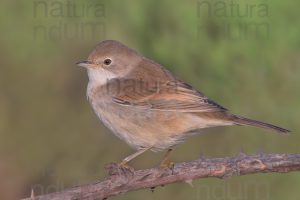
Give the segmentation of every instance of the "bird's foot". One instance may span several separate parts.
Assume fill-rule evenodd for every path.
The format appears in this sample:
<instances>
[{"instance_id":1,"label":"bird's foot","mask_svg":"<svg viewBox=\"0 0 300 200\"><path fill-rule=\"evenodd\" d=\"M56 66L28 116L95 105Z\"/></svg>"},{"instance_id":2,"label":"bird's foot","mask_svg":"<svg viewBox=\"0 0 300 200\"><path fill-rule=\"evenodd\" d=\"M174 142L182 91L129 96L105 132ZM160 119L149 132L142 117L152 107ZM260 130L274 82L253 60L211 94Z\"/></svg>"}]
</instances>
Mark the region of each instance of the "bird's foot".
<instances>
[{"instance_id":1,"label":"bird's foot","mask_svg":"<svg viewBox=\"0 0 300 200\"><path fill-rule=\"evenodd\" d=\"M110 175L126 175L133 174L134 172L134 168L130 166L123 162L119 163L111 163L109 164L105 167L109 174Z\"/></svg>"},{"instance_id":2,"label":"bird's foot","mask_svg":"<svg viewBox=\"0 0 300 200\"><path fill-rule=\"evenodd\" d=\"M168 159L164 159L160 164L160 168L169 169L173 171L171 172L173 172L175 164L175 163Z\"/></svg>"},{"instance_id":3,"label":"bird's foot","mask_svg":"<svg viewBox=\"0 0 300 200\"><path fill-rule=\"evenodd\" d=\"M134 168L128 165L127 162L122 161L121 163L118 163L118 167L123 171L125 171L134 172Z\"/></svg>"},{"instance_id":4,"label":"bird's foot","mask_svg":"<svg viewBox=\"0 0 300 200\"><path fill-rule=\"evenodd\" d=\"M160 164L160 168L166 168L172 170L172 175L174 171L173 172L175 164L175 163L170 160L169 157L172 150L173 149L168 149L168 150L165 155L163 159Z\"/></svg>"}]
</instances>

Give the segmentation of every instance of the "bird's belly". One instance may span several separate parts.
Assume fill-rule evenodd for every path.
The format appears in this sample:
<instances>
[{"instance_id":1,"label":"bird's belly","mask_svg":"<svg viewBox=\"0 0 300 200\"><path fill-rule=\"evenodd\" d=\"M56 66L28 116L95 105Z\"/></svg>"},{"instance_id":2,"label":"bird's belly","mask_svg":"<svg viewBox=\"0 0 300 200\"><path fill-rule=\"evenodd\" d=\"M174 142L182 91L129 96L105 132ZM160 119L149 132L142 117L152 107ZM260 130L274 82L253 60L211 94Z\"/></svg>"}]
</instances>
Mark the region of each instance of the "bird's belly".
<instances>
[{"instance_id":1,"label":"bird's belly","mask_svg":"<svg viewBox=\"0 0 300 200\"><path fill-rule=\"evenodd\" d=\"M156 151L168 148L182 142L187 135L185 133L191 130L196 129L197 123L192 116L186 113L165 112L149 110L150 109L134 108L127 106L122 106L111 103L100 103L94 104L91 102L94 110L103 123L117 136L126 142L131 146L136 149L148 147L152 147L151 150Z\"/></svg>"}]
</instances>

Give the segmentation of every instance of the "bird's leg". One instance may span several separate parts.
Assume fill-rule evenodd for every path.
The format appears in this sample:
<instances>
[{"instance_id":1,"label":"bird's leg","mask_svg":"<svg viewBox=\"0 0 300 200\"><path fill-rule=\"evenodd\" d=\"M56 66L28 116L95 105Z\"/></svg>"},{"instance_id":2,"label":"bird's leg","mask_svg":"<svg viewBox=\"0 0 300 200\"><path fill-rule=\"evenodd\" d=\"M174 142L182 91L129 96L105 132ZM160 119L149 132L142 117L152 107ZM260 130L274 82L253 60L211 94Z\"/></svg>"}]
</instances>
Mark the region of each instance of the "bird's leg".
<instances>
[{"instance_id":1,"label":"bird's leg","mask_svg":"<svg viewBox=\"0 0 300 200\"><path fill-rule=\"evenodd\" d=\"M125 168L129 168L131 167L127 165L127 163L136 157L148 150L152 148L150 147L146 148L143 148L132 154L123 159L121 163L119 163L119 166Z\"/></svg>"},{"instance_id":2,"label":"bird's leg","mask_svg":"<svg viewBox=\"0 0 300 200\"><path fill-rule=\"evenodd\" d=\"M164 156L163 159L160 164L160 167L165 168L173 169L175 164L173 163L175 162L170 161L169 157L172 150L173 149L168 149L168 150Z\"/></svg>"}]
</instances>

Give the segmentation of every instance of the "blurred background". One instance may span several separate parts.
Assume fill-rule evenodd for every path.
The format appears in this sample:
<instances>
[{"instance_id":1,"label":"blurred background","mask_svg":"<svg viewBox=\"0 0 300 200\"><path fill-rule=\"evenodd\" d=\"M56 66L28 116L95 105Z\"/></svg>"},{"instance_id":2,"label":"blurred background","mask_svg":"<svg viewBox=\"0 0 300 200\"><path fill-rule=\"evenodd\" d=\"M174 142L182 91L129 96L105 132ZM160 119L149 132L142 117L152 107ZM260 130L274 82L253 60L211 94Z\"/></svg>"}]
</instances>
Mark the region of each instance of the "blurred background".
<instances>
[{"instance_id":1,"label":"blurred background","mask_svg":"<svg viewBox=\"0 0 300 200\"><path fill-rule=\"evenodd\" d=\"M194 136L175 150L171 157L176 162L193 160L202 155L209 157L235 156L242 151L248 154L264 152L269 153L300 153L299 141L300 95L300 27L299 2L291 0L284 1L278 0L269 1L265 0L237 1L215 0L147 1L129 0L125 1L63 0L43 0L9 1L0 2L0 22L1 28L0 47L0 199L13 199L29 196L32 187L36 195L57 191L76 185L92 182L107 176L104 167L107 163L117 162L134 151L113 135L101 124L92 110L86 98L87 76L85 70L74 65L77 61L85 59L97 43L106 39L118 40L135 49L144 55L161 63L179 77L192 85L220 104L238 114L284 127L293 131L291 135L285 136L274 134L267 131L248 127L230 127L207 130L206 134ZM193 181L194 188L184 182L156 188L154 192L143 190L123 194L112 199L193 199L197 200L228 199L299 199L300 173L290 173L286 174L260 174L232 178L227 180L205 179ZM153 167L158 165L164 153L148 152L132 161L131 165L138 169Z\"/></svg>"}]
</instances>

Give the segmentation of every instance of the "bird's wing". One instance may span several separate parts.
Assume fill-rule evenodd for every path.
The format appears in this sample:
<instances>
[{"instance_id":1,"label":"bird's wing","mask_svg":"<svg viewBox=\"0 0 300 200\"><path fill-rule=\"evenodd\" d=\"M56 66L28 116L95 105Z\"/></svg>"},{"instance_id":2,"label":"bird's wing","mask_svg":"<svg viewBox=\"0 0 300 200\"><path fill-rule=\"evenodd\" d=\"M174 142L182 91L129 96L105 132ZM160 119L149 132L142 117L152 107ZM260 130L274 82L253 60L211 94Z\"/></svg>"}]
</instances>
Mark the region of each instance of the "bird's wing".
<instances>
[{"instance_id":1,"label":"bird's wing","mask_svg":"<svg viewBox=\"0 0 300 200\"><path fill-rule=\"evenodd\" d=\"M113 100L116 103L123 106L131 106L161 111L193 112L215 112L226 111L226 109L214 102L210 100L205 96L201 93L196 90L189 85L181 81L170 81L162 83L156 83L151 85L140 80L139 81L122 79L118 79L117 81L113 81L109 83L108 87L114 88L114 94L112 94Z\"/></svg>"}]
</instances>

